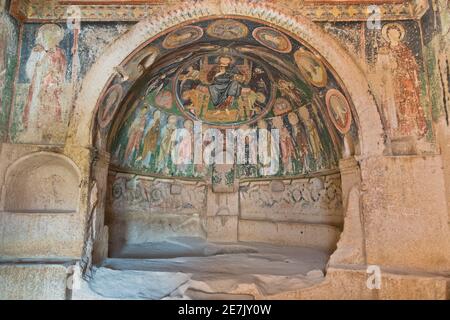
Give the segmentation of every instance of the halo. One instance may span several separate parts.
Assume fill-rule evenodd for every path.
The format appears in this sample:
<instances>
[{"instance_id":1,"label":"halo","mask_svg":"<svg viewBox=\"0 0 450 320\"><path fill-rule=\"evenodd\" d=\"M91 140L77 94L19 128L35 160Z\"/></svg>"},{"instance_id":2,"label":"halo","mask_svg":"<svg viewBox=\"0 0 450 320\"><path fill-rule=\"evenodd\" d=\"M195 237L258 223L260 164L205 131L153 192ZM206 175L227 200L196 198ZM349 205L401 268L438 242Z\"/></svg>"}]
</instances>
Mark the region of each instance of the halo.
<instances>
[{"instance_id":1,"label":"halo","mask_svg":"<svg viewBox=\"0 0 450 320\"><path fill-rule=\"evenodd\" d=\"M98 123L102 129L108 126L116 113L118 108L117 108L122 98L123 94L123 89L118 83L109 88L105 95L104 95L100 109L98 113ZM114 98L112 100L108 99L112 97Z\"/></svg>"},{"instance_id":2,"label":"halo","mask_svg":"<svg viewBox=\"0 0 450 320\"><path fill-rule=\"evenodd\" d=\"M279 31L273 28L262 26L264 27L257 27L257 28L253 30L252 34L254 39L261 44L266 47L277 52L284 53L288 53L292 51L292 44L287 36ZM260 36L265 32L271 32L282 38L286 47L284 48L276 47L276 48L272 46L265 40Z\"/></svg>"},{"instance_id":3,"label":"halo","mask_svg":"<svg viewBox=\"0 0 450 320\"><path fill-rule=\"evenodd\" d=\"M189 25L190 26L185 26L173 31L166 36L162 44L162 46L166 49L173 49L184 46L188 44L190 44L198 40L203 37L203 29L197 26ZM173 37L185 33L191 33L190 37L181 42L173 42Z\"/></svg>"},{"instance_id":4,"label":"halo","mask_svg":"<svg viewBox=\"0 0 450 320\"><path fill-rule=\"evenodd\" d=\"M49 33L54 35L54 36L58 41L56 42L60 43L63 40L64 36L64 32L62 28L58 25L54 24L45 24L39 28L38 33L39 34Z\"/></svg>"},{"instance_id":5,"label":"halo","mask_svg":"<svg viewBox=\"0 0 450 320\"><path fill-rule=\"evenodd\" d=\"M223 55L219 55L216 60L217 65L218 64L220 63L220 59L225 58L229 59L230 62L229 65L233 65L235 63L235 59L229 55L225 54Z\"/></svg>"},{"instance_id":6,"label":"halo","mask_svg":"<svg viewBox=\"0 0 450 320\"><path fill-rule=\"evenodd\" d=\"M152 46L148 46L135 55L131 60L131 63L142 64L145 69L147 69L154 61L159 53L159 51L157 47Z\"/></svg>"},{"instance_id":7,"label":"halo","mask_svg":"<svg viewBox=\"0 0 450 320\"><path fill-rule=\"evenodd\" d=\"M352 122L351 108L347 99L339 90L333 89L329 89L326 95L326 104L328 113L334 125L339 132L344 135L349 132ZM340 124L335 118L331 109L333 108L331 100L333 97L339 99L343 104L346 110L346 116L344 124Z\"/></svg>"},{"instance_id":8,"label":"halo","mask_svg":"<svg viewBox=\"0 0 450 320\"><path fill-rule=\"evenodd\" d=\"M242 23L238 21L230 19L220 19L222 20L217 20L210 24L208 28L207 29L207 34L212 37L222 39L228 40L232 40L246 37L248 34L248 29L245 24ZM217 33L217 32L216 28L220 26L231 26L239 28L240 33L234 34L223 34Z\"/></svg>"},{"instance_id":9,"label":"halo","mask_svg":"<svg viewBox=\"0 0 450 320\"><path fill-rule=\"evenodd\" d=\"M311 53L301 48L294 53L294 59L301 74L304 79L311 84L317 87L325 87L328 81L328 77L326 69L324 65L321 60ZM309 63L312 62L318 65L321 73L322 79L319 81L312 79L308 74L303 65L305 63Z\"/></svg>"},{"instance_id":10,"label":"halo","mask_svg":"<svg viewBox=\"0 0 450 320\"><path fill-rule=\"evenodd\" d=\"M160 116L161 118L161 111L158 109L156 109L153 113L153 119L157 113L159 118Z\"/></svg>"},{"instance_id":11,"label":"halo","mask_svg":"<svg viewBox=\"0 0 450 320\"><path fill-rule=\"evenodd\" d=\"M387 42L391 42L387 33L389 29L394 28L400 31L400 39L398 40L403 40L404 37L406 32L404 28L401 24L397 23L386 23L382 28L382 35L383 39Z\"/></svg>"}]
</instances>

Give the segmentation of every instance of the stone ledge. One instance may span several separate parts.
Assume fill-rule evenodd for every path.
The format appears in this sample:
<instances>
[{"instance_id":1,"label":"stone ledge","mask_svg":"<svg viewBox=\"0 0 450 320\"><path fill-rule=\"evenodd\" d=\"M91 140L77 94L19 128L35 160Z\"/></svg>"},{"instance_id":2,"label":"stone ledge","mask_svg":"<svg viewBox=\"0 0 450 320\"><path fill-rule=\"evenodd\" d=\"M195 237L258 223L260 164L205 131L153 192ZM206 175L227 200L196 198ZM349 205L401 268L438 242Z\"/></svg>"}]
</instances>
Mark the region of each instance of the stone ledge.
<instances>
[{"instance_id":1,"label":"stone ledge","mask_svg":"<svg viewBox=\"0 0 450 320\"><path fill-rule=\"evenodd\" d=\"M64 300L68 298L66 293L67 283L71 267L60 265L37 264L37 265L26 264L22 265L11 264L9 265L0 265L0 300Z\"/></svg>"},{"instance_id":2,"label":"stone ledge","mask_svg":"<svg viewBox=\"0 0 450 320\"><path fill-rule=\"evenodd\" d=\"M63 214L59 215L55 214L24 214L0 212L0 225L5 227L0 230L0 254L2 257L15 258L49 258L56 257L79 258L81 254L83 243L82 225L80 221L79 214Z\"/></svg>"},{"instance_id":3,"label":"stone ledge","mask_svg":"<svg viewBox=\"0 0 450 320\"><path fill-rule=\"evenodd\" d=\"M415 274L405 274L385 272L381 269L381 285L380 289L372 289L367 288L367 281L372 274L368 274L364 268L360 269L350 269L330 267L327 271L325 281L314 287L304 289L296 291L288 292L274 296L264 297L264 299L293 299L314 300L318 299L325 300L443 300L450 299L450 277Z\"/></svg>"},{"instance_id":4,"label":"stone ledge","mask_svg":"<svg viewBox=\"0 0 450 320\"><path fill-rule=\"evenodd\" d=\"M296 246L300 246L316 248L330 252L334 251L340 234L340 230L332 226L320 224L313 224L286 222L277 222L240 219L238 229L238 240L245 242L258 242L275 244L279 245Z\"/></svg>"}]
</instances>

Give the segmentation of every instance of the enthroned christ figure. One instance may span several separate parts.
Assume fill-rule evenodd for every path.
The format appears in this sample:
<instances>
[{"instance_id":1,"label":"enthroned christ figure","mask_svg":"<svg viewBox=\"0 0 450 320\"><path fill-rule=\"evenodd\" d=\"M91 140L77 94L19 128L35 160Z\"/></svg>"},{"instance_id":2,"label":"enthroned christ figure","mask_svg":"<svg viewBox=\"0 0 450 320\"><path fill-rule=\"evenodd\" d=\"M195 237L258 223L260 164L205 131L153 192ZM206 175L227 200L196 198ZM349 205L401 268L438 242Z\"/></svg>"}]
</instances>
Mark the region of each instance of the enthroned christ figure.
<instances>
[{"instance_id":1,"label":"enthroned christ figure","mask_svg":"<svg viewBox=\"0 0 450 320\"><path fill-rule=\"evenodd\" d=\"M243 81L243 77L235 66L232 65L233 59L228 56L220 56L218 60L218 64L209 71L207 78L208 83L210 83L209 88L210 98L213 105L216 110L227 110L232 104L235 98L238 98L241 94L242 88L241 81Z\"/></svg>"}]
</instances>

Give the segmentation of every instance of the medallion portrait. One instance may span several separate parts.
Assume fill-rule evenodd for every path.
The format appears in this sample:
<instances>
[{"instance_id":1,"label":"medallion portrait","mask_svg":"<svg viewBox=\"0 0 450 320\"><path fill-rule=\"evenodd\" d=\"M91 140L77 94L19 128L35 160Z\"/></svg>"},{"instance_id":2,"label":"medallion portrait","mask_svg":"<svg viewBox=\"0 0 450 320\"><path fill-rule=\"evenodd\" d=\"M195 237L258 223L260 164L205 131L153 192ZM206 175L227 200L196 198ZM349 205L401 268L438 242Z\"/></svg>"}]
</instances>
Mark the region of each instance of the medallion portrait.
<instances>
[{"instance_id":1,"label":"medallion portrait","mask_svg":"<svg viewBox=\"0 0 450 320\"><path fill-rule=\"evenodd\" d=\"M221 20L218 20L212 23L207 29L207 34L212 37L221 39L230 40L242 38L246 37L248 34L248 29L245 24L242 23L235 20L229 19L225 19Z\"/></svg>"},{"instance_id":2,"label":"medallion portrait","mask_svg":"<svg viewBox=\"0 0 450 320\"><path fill-rule=\"evenodd\" d=\"M163 47L167 49L172 49L180 47L189 44L198 40L203 36L203 29L197 26L186 26L181 28L174 31L167 35L162 44Z\"/></svg>"},{"instance_id":3,"label":"medallion portrait","mask_svg":"<svg viewBox=\"0 0 450 320\"><path fill-rule=\"evenodd\" d=\"M317 87L324 87L327 82L327 73L325 68L322 62L318 59L311 53L303 49L299 49L299 50L295 52L294 57L296 63L304 79L313 85Z\"/></svg>"},{"instance_id":4,"label":"medallion portrait","mask_svg":"<svg viewBox=\"0 0 450 320\"><path fill-rule=\"evenodd\" d=\"M150 46L142 50L138 53L129 61L124 65L120 65L115 68L116 72L120 75L123 82L128 81L133 82L141 76L144 72L147 69L154 63L160 51L154 46Z\"/></svg>"},{"instance_id":5,"label":"medallion portrait","mask_svg":"<svg viewBox=\"0 0 450 320\"><path fill-rule=\"evenodd\" d=\"M105 94L103 99L99 107L98 118L99 127L104 128L108 126L113 118L117 110L118 105L121 101L123 94L123 90L121 85L117 84L109 88Z\"/></svg>"},{"instance_id":6,"label":"medallion portrait","mask_svg":"<svg viewBox=\"0 0 450 320\"><path fill-rule=\"evenodd\" d=\"M335 89L330 89L326 95L326 100L327 110L330 117L333 123L339 132L345 135L350 129L352 121L351 109L347 100L343 94L339 91Z\"/></svg>"},{"instance_id":7,"label":"medallion portrait","mask_svg":"<svg viewBox=\"0 0 450 320\"><path fill-rule=\"evenodd\" d=\"M287 36L276 30L272 28L266 27L258 27L252 33L254 38L261 44L275 51L282 53L289 53L292 49L292 45L290 41Z\"/></svg>"}]
</instances>

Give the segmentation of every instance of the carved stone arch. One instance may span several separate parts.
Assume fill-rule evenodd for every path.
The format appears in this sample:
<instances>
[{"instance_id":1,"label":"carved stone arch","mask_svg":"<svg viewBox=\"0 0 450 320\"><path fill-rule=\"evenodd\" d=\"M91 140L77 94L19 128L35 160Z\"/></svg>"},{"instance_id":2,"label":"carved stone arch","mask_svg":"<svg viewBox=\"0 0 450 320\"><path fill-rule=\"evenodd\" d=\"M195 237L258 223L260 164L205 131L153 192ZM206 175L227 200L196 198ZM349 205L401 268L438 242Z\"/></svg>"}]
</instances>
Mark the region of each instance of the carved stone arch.
<instances>
[{"instance_id":1,"label":"carved stone arch","mask_svg":"<svg viewBox=\"0 0 450 320\"><path fill-rule=\"evenodd\" d=\"M112 76L116 73L115 68L125 61L131 54L138 51L160 34L168 32L177 27L191 23L200 19L219 17L238 17L252 19L276 27L297 38L320 54L339 77L354 105L359 126L359 156L363 158L373 155L382 155L384 148L382 123L376 105L363 71L347 52L334 39L305 17L299 16L290 16L289 12L285 12L247 1L227 1L218 3L214 1L203 1L188 7L170 7L158 17L141 21L107 48L105 52L90 69L83 82L82 87L77 99L66 142L66 146L92 147L94 126L97 110L97 104Z\"/></svg>"},{"instance_id":2,"label":"carved stone arch","mask_svg":"<svg viewBox=\"0 0 450 320\"><path fill-rule=\"evenodd\" d=\"M210 1L202 1L187 7L169 7L160 16L145 20L138 23L112 43L97 60L86 75L76 101L66 141L65 152L70 155L81 150L94 150L94 143L98 105L106 94L112 79L117 75L118 67L126 64L137 53L158 37L180 27L202 20L227 17L252 20L279 29L297 40L321 57L336 78L353 105L354 116L358 126L358 149L356 153L358 160L381 156L385 148L381 118L374 98L363 70L337 41L308 19L301 16L291 16L289 12L271 8L248 1L228 1L224 2ZM101 185L107 182L109 155L99 151L100 161L93 164L84 162L83 172L91 171ZM360 184L359 163L352 158L353 162L351 168L351 177L343 177L343 186ZM331 242L336 243L339 233L333 231ZM81 207L89 207L87 197L82 202ZM348 190L343 188L345 200ZM347 142L347 149L351 149L351 143ZM103 208L97 214L105 214ZM125 98L125 93L118 95ZM350 152L345 156L349 156L354 153Z\"/></svg>"}]
</instances>

